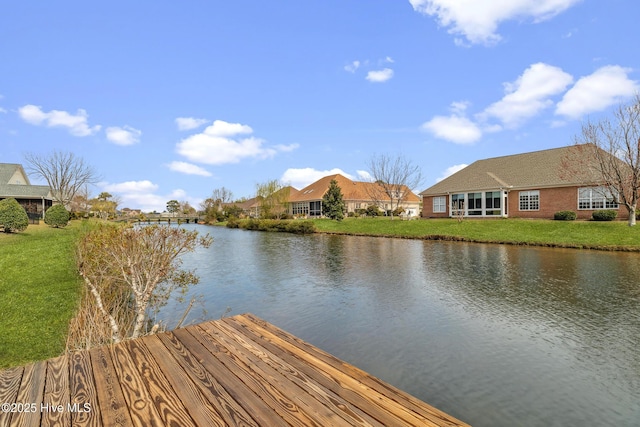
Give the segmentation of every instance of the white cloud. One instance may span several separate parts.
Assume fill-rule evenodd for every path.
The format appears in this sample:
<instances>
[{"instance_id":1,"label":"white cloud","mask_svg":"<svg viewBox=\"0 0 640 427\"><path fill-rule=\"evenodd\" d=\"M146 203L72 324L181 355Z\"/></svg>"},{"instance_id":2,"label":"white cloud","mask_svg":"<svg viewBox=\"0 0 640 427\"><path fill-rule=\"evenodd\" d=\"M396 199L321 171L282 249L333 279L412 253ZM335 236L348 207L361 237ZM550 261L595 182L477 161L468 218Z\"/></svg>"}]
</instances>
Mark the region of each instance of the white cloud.
<instances>
[{"instance_id":1,"label":"white cloud","mask_svg":"<svg viewBox=\"0 0 640 427\"><path fill-rule=\"evenodd\" d=\"M639 82L629 79L628 74L631 70L619 66L609 65L600 68L590 75L580 78L572 88L566 92L563 98L558 104L555 113L573 119L577 119L592 112L601 111L612 105L617 104L640 90Z\"/></svg>"},{"instance_id":2,"label":"white cloud","mask_svg":"<svg viewBox=\"0 0 640 427\"><path fill-rule=\"evenodd\" d=\"M359 179L363 181L371 181L373 180L373 176L367 171L361 170L357 170L356 173L357 174Z\"/></svg>"},{"instance_id":3,"label":"white cloud","mask_svg":"<svg viewBox=\"0 0 640 427\"><path fill-rule=\"evenodd\" d=\"M506 127L514 127L520 124L525 120L536 115L543 110L553 105L551 97L565 91L568 85L572 83L573 77L559 68L543 63L536 63L528 67L514 83L504 83L506 95L499 101L490 105L480 116L484 118L489 117L497 117Z\"/></svg>"},{"instance_id":4,"label":"white cloud","mask_svg":"<svg viewBox=\"0 0 640 427\"><path fill-rule=\"evenodd\" d=\"M177 161L172 161L168 166L170 170L186 174L192 175L196 175L208 177L212 176L212 174L203 168L193 164L185 162Z\"/></svg>"},{"instance_id":5,"label":"white cloud","mask_svg":"<svg viewBox=\"0 0 640 427\"><path fill-rule=\"evenodd\" d=\"M147 179L140 181L130 181L119 183L111 183L103 182L98 184L99 187L117 197L120 202L119 207L127 207L135 209L140 209L144 212L151 212L153 211L162 212L166 210L166 203L170 200L187 201L196 208L202 199L193 198L189 197L186 191L180 189L176 189L164 195L157 194L158 186Z\"/></svg>"},{"instance_id":6,"label":"white cloud","mask_svg":"<svg viewBox=\"0 0 640 427\"><path fill-rule=\"evenodd\" d=\"M536 23L549 19L578 3L581 0L486 0L482 1L474 0L409 0L414 10L423 14L435 17L440 25L447 28L449 33L465 37L470 43L490 45L500 41L501 37L497 32L498 25L502 22L510 20L531 20ZM462 44L461 40L457 39L455 44Z\"/></svg>"},{"instance_id":7,"label":"white cloud","mask_svg":"<svg viewBox=\"0 0 640 427\"><path fill-rule=\"evenodd\" d=\"M371 82L378 83L384 82L392 78L394 73L392 69L388 68L383 68L385 69L374 71L369 71L365 79Z\"/></svg>"},{"instance_id":8,"label":"white cloud","mask_svg":"<svg viewBox=\"0 0 640 427\"><path fill-rule=\"evenodd\" d=\"M361 64L360 61L356 60L354 60L349 64L345 66L344 65L344 69L348 72L353 73L359 68Z\"/></svg>"},{"instance_id":9,"label":"white cloud","mask_svg":"<svg viewBox=\"0 0 640 427\"><path fill-rule=\"evenodd\" d=\"M297 189L301 189L323 177L330 175L340 174L350 179L354 177L338 168L323 171L310 168L288 168L281 177L281 182L287 183Z\"/></svg>"},{"instance_id":10,"label":"white cloud","mask_svg":"<svg viewBox=\"0 0 640 427\"><path fill-rule=\"evenodd\" d=\"M139 142L142 132L132 127L126 125L123 127L108 127L105 131L107 139L115 144L124 146L131 145Z\"/></svg>"},{"instance_id":11,"label":"white cloud","mask_svg":"<svg viewBox=\"0 0 640 427\"><path fill-rule=\"evenodd\" d=\"M442 175L438 178L437 178L436 182L439 182L459 171L463 169L469 165L465 164L457 164L459 165L454 165L449 167L443 171Z\"/></svg>"},{"instance_id":12,"label":"white cloud","mask_svg":"<svg viewBox=\"0 0 640 427\"><path fill-rule=\"evenodd\" d=\"M482 131L478 125L466 117L454 114L450 116L436 116L422 125L422 129L427 131L434 135L435 137L459 144L470 144L475 142L482 137Z\"/></svg>"},{"instance_id":13,"label":"white cloud","mask_svg":"<svg viewBox=\"0 0 640 427\"><path fill-rule=\"evenodd\" d=\"M119 193L147 193L156 191L158 187L157 185L148 180L144 180L140 181L130 181L119 183L100 183L99 186L108 192Z\"/></svg>"},{"instance_id":14,"label":"white cloud","mask_svg":"<svg viewBox=\"0 0 640 427\"><path fill-rule=\"evenodd\" d=\"M201 119L190 117L180 117L175 119L178 129L182 131L195 129L207 123L209 121L206 119Z\"/></svg>"},{"instance_id":15,"label":"white cloud","mask_svg":"<svg viewBox=\"0 0 640 427\"><path fill-rule=\"evenodd\" d=\"M278 152L291 151L298 147L298 144L287 145L265 146L265 141L251 136L247 137L239 137L240 135L253 133L251 127L237 123L230 123L220 120L216 120L202 132L188 137L180 141L176 146L177 152L193 162L216 165L233 163L237 163L246 158L267 158L275 156Z\"/></svg>"},{"instance_id":16,"label":"white cloud","mask_svg":"<svg viewBox=\"0 0 640 427\"><path fill-rule=\"evenodd\" d=\"M7 113L7 110L1 107L0 108L0 113Z\"/></svg>"},{"instance_id":17,"label":"white cloud","mask_svg":"<svg viewBox=\"0 0 640 427\"><path fill-rule=\"evenodd\" d=\"M90 128L87 123L88 115L84 109L78 109L75 116L65 111L56 110L52 110L48 112L44 112L40 106L29 104L19 108L18 112L21 118L26 122L33 125L44 125L48 127L66 127L70 133L75 136L87 136L97 133L101 128L100 124Z\"/></svg>"}]
</instances>

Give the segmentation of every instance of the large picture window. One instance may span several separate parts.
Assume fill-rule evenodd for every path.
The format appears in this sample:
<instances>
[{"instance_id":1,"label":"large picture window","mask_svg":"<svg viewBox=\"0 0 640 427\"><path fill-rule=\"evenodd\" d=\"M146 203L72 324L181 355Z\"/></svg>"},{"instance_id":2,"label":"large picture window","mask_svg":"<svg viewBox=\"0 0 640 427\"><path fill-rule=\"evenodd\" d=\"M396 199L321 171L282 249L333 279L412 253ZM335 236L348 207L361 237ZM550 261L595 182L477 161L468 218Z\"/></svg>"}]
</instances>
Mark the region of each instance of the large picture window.
<instances>
[{"instance_id":1,"label":"large picture window","mask_svg":"<svg viewBox=\"0 0 640 427\"><path fill-rule=\"evenodd\" d=\"M590 187L586 188L578 188L578 209L581 210L614 209L618 209L619 206L612 192L607 187Z\"/></svg>"},{"instance_id":2,"label":"large picture window","mask_svg":"<svg viewBox=\"0 0 640 427\"><path fill-rule=\"evenodd\" d=\"M482 215L482 193L478 192L478 193L467 193L468 203L468 215Z\"/></svg>"},{"instance_id":3,"label":"large picture window","mask_svg":"<svg viewBox=\"0 0 640 427\"><path fill-rule=\"evenodd\" d=\"M533 190L531 191L523 191L519 192L519 210L523 211L540 210L540 197L539 190Z\"/></svg>"},{"instance_id":4,"label":"large picture window","mask_svg":"<svg viewBox=\"0 0 640 427\"><path fill-rule=\"evenodd\" d=\"M313 201L309 203L309 212L310 216L320 216L322 215L321 206L321 201Z\"/></svg>"},{"instance_id":5,"label":"large picture window","mask_svg":"<svg viewBox=\"0 0 640 427\"><path fill-rule=\"evenodd\" d=\"M485 192L485 201L486 215L501 215L501 191L495 191L491 192Z\"/></svg>"},{"instance_id":6,"label":"large picture window","mask_svg":"<svg viewBox=\"0 0 640 427\"><path fill-rule=\"evenodd\" d=\"M446 196L439 196L433 198L433 212L436 213L446 213Z\"/></svg>"}]
</instances>

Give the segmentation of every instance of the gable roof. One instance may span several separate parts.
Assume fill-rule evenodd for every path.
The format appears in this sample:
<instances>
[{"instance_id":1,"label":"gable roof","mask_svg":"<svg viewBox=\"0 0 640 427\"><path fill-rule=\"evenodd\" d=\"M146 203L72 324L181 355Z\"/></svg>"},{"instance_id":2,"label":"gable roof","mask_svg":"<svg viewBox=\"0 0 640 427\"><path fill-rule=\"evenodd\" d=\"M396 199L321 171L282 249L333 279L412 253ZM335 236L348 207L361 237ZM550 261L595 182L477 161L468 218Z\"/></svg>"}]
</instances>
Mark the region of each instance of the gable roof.
<instances>
[{"instance_id":1,"label":"gable roof","mask_svg":"<svg viewBox=\"0 0 640 427\"><path fill-rule=\"evenodd\" d=\"M497 189L539 188L560 187L586 184L584 177L566 170L566 161L579 162L586 165L592 163L588 150L584 150L579 146L572 145L564 147L479 160L421 192L421 195L426 196L459 192L479 191ZM595 183L590 180L589 184Z\"/></svg>"},{"instance_id":2,"label":"gable roof","mask_svg":"<svg viewBox=\"0 0 640 427\"><path fill-rule=\"evenodd\" d=\"M298 192L290 194L290 202L296 202L321 200L329 188L331 180L335 180L340 188L345 201L371 201L371 194L375 191L382 191L381 187L374 183L357 181L353 181L339 174L324 177L305 187ZM406 202L419 202L420 198L414 193L408 190L406 186L401 186L402 191L409 191L408 195L405 199ZM380 197L379 199L383 200L387 197Z\"/></svg>"},{"instance_id":3,"label":"gable roof","mask_svg":"<svg viewBox=\"0 0 640 427\"><path fill-rule=\"evenodd\" d=\"M21 164L0 163L0 198L39 198L51 199L50 188L45 185L31 185L27 175Z\"/></svg>"}]
</instances>

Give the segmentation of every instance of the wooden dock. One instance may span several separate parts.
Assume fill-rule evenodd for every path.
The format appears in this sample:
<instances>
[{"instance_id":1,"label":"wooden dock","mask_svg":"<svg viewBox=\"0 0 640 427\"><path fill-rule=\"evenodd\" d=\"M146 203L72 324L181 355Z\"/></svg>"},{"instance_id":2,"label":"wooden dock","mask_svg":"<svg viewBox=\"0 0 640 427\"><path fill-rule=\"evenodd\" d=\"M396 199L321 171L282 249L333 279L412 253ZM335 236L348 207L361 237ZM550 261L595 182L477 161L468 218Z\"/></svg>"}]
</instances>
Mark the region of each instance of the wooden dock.
<instances>
[{"instance_id":1,"label":"wooden dock","mask_svg":"<svg viewBox=\"0 0 640 427\"><path fill-rule=\"evenodd\" d=\"M250 314L244 314L205 323L118 344L75 353L21 367L0 371L0 426L321 426L467 426L461 422L406 393Z\"/></svg>"}]
</instances>

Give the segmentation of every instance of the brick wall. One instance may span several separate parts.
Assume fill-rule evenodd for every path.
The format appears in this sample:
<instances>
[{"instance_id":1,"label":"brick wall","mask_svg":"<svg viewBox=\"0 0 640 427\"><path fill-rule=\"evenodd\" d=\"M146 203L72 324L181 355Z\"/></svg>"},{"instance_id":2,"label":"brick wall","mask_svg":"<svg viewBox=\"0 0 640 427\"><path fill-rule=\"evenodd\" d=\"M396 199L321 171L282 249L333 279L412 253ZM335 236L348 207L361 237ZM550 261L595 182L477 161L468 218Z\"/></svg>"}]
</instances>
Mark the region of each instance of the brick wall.
<instances>
[{"instance_id":1,"label":"brick wall","mask_svg":"<svg viewBox=\"0 0 640 427\"><path fill-rule=\"evenodd\" d=\"M507 209L508 217L517 218L528 218L553 219L554 213L563 210L570 210L576 212L579 219L590 219L594 210L578 210L578 187L565 187L561 188L556 188L540 189L540 209L536 211L519 211L519 190L511 191L508 196L508 204ZM424 197L422 218L444 218L449 217L448 207L449 201L447 196L447 213L433 213L433 197ZM618 211L618 219L623 220L628 219L628 213L625 207L621 205Z\"/></svg>"}]
</instances>

